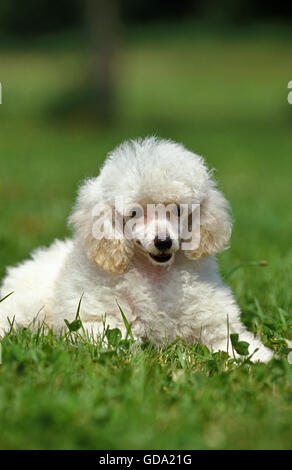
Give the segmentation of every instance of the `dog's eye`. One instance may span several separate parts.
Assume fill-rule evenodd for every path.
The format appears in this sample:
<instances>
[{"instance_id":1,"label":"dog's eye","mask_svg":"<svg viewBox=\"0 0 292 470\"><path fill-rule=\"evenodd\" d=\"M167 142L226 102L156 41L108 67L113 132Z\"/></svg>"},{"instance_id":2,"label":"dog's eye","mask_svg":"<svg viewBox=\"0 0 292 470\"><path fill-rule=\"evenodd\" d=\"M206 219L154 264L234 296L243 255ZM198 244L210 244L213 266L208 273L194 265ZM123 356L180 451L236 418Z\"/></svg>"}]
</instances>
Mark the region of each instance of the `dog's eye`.
<instances>
[{"instance_id":1,"label":"dog's eye","mask_svg":"<svg viewBox=\"0 0 292 470\"><path fill-rule=\"evenodd\" d=\"M180 218L182 214L182 211L179 205L174 205L172 209L172 213L175 217Z\"/></svg>"},{"instance_id":2,"label":"dog's eye","mask_svg":"<svg viewBox=\"0 0 292 470\"><path fill-rule=\"evenodd\" d=\"M143 217L144 213L142 208L140 207L135 207L130 210L129 215L132 218L138 219L142 217Z\"/></svg>"}]
</instances>

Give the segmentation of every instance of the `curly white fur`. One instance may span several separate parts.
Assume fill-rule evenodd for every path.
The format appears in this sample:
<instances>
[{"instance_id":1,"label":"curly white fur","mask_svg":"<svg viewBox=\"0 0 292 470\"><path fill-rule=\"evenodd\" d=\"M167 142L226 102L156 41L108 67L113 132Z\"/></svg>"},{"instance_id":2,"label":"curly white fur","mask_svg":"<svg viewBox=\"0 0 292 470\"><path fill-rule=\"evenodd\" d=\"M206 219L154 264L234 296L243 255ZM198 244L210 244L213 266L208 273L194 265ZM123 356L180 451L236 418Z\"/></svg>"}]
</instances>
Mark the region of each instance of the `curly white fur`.
<instances>
[{"instance_id":1,"label":"curly white fur","mask_svg":"<svg viewBox=\"0 0 292 470\"><path fill-rule=\"evenodd\" d=\"M272 356L272 352L261 344L260 340L247 330L241 322L239 309L229 288L223 284L218 273L215 254L227 247L231 232L231 223L228 204L221 192L217 189L211 173L207 170L203 158L185 149L182 145L153 137L124 143L109 155L98 177L86 180L80 189L70 222L75 231L73 240L55 241L51 247L36 250L30 259L16 267L8 268L1 290L1 298L13 291L12 295L0 304L0 337L9 327L9 323L15 315L15 326L29 326L36 315L39 322L44 321L56 331L65 329L64 319L74 320L78 303L83 293L80 314L85 329L94 334L101 334L105 315L108 326L126 331L117 303L122 307L136 338L148 337L157 343L174 340L179 337L184 341L191 343L201 341L214 351L231 349L227 326L227 317L229 324L229 333L238 332L240 340L248 341L250 345L249 352L254 353L253 360L268 361ZM163 266L150 260L149 253L158 255L150 232L148 238L137 243L122 237L118 240L111 240L106 237L98 240L92 235L93 213L96 204L113 207L118 197L122 197L126 204L138 203L142 205L149 203L201 204L201 239L199 247L193 251L183 252L180 248L180 240L174 240L170 251L171 261ZM112 228L107 221L104 227L105 233Z\"/></svg>"}]
</instances>

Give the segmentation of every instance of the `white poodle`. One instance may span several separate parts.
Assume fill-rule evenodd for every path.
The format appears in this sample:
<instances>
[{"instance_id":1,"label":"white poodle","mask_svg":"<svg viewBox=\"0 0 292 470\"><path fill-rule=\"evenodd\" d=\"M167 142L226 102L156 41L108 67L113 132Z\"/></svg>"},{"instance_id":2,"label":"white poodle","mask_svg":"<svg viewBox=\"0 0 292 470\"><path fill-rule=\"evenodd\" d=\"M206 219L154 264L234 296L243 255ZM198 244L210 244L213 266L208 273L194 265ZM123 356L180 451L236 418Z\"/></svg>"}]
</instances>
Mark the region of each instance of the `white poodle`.
<instances>
[{"instance_id":1,"label":"white poodle","mask_svg":"<svg viewBox=\"0 0 292 470\"><path fill-rule=\"evenodd\" d=\"M253 360L268 361L272 356L272 351L266 348L240 321L240 311L229 288L220 280L214 255L227 247L231 233L231 221L228 211L228 203L216 186L201 157L187 150L180 144L152 137L124 143L109 155L98 177L86 180L79 190L77 201L69 221L76 233L72 240L56 241L48 248L37 249L30 260L8 269L1 290L0 298L14 291L0 306L0 337L8 328L14 316L16 327L29 326L35 317L57 331L67 329L63 319L73 322L82 293L80 316L85 330L94 335L102 334L105 319L110 328L118 328L126 335L126 329L118 305L120 306L132 328L133 335L138 339L149 338L158 344L179 339L188 343L201 342L213 351L222 350L232 352L229 335L238 332L240 341L248 341ZM200 207L200 222L192 223L193 241L187 243L180 227L185 220L189 226L196 207ZM147 209L155 204L159 207L168 207L163 216L157 212L147 217Z\"/></svg>"}]
</instances>

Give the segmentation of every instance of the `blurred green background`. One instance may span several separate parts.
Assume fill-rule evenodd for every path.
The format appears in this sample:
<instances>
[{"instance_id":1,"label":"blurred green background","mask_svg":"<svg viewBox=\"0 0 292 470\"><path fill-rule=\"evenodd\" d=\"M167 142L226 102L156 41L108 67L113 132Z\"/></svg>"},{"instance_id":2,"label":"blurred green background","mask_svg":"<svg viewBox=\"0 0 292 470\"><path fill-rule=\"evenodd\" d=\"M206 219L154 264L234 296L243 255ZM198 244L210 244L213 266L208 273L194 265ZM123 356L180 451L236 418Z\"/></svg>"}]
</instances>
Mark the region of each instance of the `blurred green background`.
<instances>
[{"instance_id":1,"label":"blurred green background","mask_svg":"<svg viewBox=\"0 0 292 470\"><path fill-rule=\"evenodd\" d=\"M231 248L220 256L220 264L223 274L240 262L268 260L267 267L249 267L236 271L229 279L243 313L243 318L250 329L264 322L286 337L291 336L292 295L291 290L292 261L291 234L292 106L288 104L288 83L292 78L291 56L292 44L292 6L287 4L267 5L263 2L182 0L175 7L166 2L142 1L68 1L4 0L0 7L0 80L2 84L2 102L0 112L0 276L4 275L6 265L14 264L28 255L33 248L69 234L66 223L78 186L84 177L96 175L107 153L123 140L152 134L182 142L192 150L204 156L209 166L215 168L220 187L232 203L234 226ZM282 327L277 330L279 309L285 317ZM289 446L284 437L277 446Z\"/></svg>"}]
</instances>

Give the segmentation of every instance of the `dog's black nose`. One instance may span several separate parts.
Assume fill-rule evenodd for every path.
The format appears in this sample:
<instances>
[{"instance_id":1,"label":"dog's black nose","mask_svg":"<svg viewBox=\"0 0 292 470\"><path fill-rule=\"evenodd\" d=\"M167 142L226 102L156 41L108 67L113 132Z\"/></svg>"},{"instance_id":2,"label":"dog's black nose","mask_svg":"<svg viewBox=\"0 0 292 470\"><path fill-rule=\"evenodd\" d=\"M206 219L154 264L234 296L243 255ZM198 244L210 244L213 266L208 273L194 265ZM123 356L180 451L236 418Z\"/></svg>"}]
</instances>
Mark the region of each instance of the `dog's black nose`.
<instances>
[{"instance_id":1,"label":"dog's black nose","mask_svg":"<svg viewBox=\"0 0 292 470\"><path fill-rule=\"evenodd\" d=\"M172 245L172 241L170 237L168 236L165 237L167 238L159 238L157 235L154 240L154 244L157 249L161 251L164 251L170 249Z\"/></svg>"}]
</instances>

